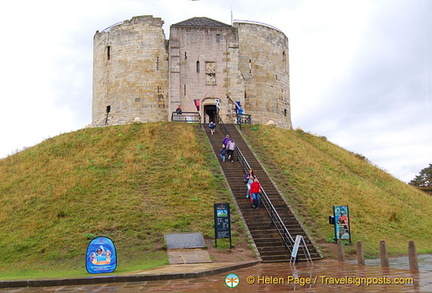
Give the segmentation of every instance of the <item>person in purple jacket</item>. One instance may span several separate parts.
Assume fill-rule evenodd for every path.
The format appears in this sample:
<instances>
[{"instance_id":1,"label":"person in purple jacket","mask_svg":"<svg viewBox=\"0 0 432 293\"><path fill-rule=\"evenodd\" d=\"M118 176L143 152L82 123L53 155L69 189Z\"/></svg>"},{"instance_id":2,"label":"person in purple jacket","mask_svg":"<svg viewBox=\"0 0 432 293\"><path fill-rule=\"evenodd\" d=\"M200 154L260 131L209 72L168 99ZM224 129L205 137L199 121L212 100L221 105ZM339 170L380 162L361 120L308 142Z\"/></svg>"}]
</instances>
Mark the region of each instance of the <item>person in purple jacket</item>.
<instances>
[{"instance_id":1,"label":"person in purple jacket","mask_svg":"<svg viewBox=\"0 0 432 293\"><path fill-rule=\"evenodd\" d=\"M228 141L230 140L230 136L227 134L224 138L222 144L224 145L221 147L227 148Z\"/></svg>"}]
</instances>

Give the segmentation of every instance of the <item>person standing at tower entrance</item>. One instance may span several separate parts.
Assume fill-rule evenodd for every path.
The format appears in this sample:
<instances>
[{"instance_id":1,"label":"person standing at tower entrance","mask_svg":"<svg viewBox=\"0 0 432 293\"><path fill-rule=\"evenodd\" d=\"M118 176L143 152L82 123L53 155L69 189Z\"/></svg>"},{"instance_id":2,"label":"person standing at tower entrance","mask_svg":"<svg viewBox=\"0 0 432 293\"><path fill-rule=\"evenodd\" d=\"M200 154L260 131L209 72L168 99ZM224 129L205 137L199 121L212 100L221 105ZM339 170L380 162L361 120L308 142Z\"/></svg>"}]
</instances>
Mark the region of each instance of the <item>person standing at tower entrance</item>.
<instances>
[{"instance_id":1,"label":"person standing at tower entrance","mask_svg":"<svg viewBox=\"0 0 432 293\"><path fill-rule=\"evenodd\" d=\"M215 132L216 124L212 121L209 123L209 126L211 134L212 136Z\"/></svg>"}]
</instances>

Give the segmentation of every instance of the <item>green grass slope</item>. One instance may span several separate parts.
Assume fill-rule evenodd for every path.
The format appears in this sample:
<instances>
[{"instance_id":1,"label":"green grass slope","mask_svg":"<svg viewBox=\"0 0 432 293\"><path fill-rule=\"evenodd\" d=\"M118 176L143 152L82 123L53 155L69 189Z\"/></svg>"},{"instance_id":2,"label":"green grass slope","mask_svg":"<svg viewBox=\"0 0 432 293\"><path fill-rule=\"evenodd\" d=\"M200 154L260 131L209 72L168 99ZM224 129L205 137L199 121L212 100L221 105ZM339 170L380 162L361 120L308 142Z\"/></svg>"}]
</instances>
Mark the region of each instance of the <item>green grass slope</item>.
<instances>
[{"instance_id":1,"label":"green grass slope","mask_svg":"<svg viewBox=\"0 0 432 293\"><path fill-rule=\"evenodd\" d=\"M319 243L323 244L327 240L334 237L333 226L328 224L328 216L333 215L332 206L337 205L349 205L352 242L363 241L366 255L378 256L380 240L385 240L390 255L403 254L408 253L408 240L415 240L418 253L431 253L432 234L428 232L432 224L430 213L432 209L432 197L404 183L373 165L361 155L352 153L333 144L325 138L312 135L300 130L288 130L267 126L256 125L243 127L244 134L255 151L284 194L287 200ZM346 251L353 252L354 247L347 247Z\"/></svg>"},{"instance_id":2,"label":"green grass slope","mask_svg":"<svg viewBox=\"0 0 432 293\"><path fill-rule=\"evenodd\" d=\"M0 161L0 250L2 254L0 278L11 272L13 276L33 270L46 271L50 269L83 271L85 250L91 237L102 235L115 240L120 261L118 271L167 264L166 254L163 248L163 234L173 232L203 232L206 238L213 238L213 202L231 202L225 181L204 132L197 125L169 123L152 123L85 129L57 136ZM373 165L360 155L354 154L335 145L322 138L300 131L293 131L272 127L256 125L243 127L243 133L288 201L319 244L325 247L325 240L333 237L333 228L327 222L333 205L349 205L350 211L353 242L364 241L366 255L376 255L379 249L379 240L386 240L390 254L403 254L407 252L408 240L415 240L419 253L431 252L432 234L428 233L431 222L432 200L430 196L396 179ZM245 230L235 208L232 215L234 244L245 241Z\"/></svg>"},{"instance_id":3,"label":"green grass slope","mask_svg":"<svg viewBox=\"0 0 432 293\"><path fill-rule=\"evenodd\" d=\"M101 128L89 128L57 136L0 161L0 249L2 256L0 272L55 268L84 269L84 254L90 238L101 235L109 237L115 241L119 257L119 267L127 265L131 267L135 263L141 266L149 262L158 265L167 263L163 237L164 233L181 232L203 232L204 236L213 238L213 203L231 201L221 170L205 135L197 125L168 123L147 123ZM241 227L240 219L233 210L233 227Z\"/></svg>"}]
</instances>

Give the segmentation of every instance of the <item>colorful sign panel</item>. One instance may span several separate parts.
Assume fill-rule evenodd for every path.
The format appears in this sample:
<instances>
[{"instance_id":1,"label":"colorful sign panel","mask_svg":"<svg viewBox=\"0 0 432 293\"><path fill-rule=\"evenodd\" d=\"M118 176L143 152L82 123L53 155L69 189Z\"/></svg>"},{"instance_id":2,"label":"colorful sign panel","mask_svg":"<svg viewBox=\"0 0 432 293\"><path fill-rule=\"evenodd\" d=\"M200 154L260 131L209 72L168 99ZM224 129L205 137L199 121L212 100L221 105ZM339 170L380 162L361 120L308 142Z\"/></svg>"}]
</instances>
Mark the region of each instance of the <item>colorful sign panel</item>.
<instances>
[{"instance_id":1,"label":"colorful sign panel","mask_svg":"<svg viewBox=\"0 0 432 293\"><path fill-rule=\"evenodd\" d=\"M229 203L220 203L218 204L214 204L214 215L215 223L214 228L215 226L215 231L216 247L217 245L217 239L224 238L229 238L230 240L230 247L231 245L231 237L230 216L230 208Z\"/></svg>"},{"instance_id":2,"label":"colorful sign panel","mask_svg":"<svg viewBox=\"0 0 432 293\"><path fill-rule=\"evenodd\" d=\"M89 273L93 274L104 273L111 273L116 269L117 265L117 258L115 246L111 239L104 237L97 237L90 242L87 248L86 257L86 269Z\"/></svg>"},{"instance_id":3,"label":"colorful sign panel","mask_svg":"<svg viewBox=\"0 0 432 293\"><path fill-rule=\"evenodd\" d=\"M350 223L349 216L349 210L348 206L333 206L334 218L335 239L338 240L338 239L347 240L351 243Z\"/></svg>"}]
</instances>

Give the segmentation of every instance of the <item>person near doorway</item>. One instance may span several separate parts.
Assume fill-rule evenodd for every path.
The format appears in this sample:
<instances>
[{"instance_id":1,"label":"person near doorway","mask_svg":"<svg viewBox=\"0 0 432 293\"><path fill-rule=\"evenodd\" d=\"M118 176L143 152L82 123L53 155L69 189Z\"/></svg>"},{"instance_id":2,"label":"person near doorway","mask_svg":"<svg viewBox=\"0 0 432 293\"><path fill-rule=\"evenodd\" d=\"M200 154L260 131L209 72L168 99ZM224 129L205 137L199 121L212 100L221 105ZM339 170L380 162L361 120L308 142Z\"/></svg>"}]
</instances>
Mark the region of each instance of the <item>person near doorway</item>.
<instances>
[{"instance_id":1,"label":"person near doorway","mask_svg":"<svg viewBox=\"0 0 432 293\"><path fill-rule=\"evenodd\" d=\"M183 114L182 113L182 110L179 104L176 110L176 114L179 115Z\"/></svg>"},{"instance_id":2,"label":"person near doorway","mask_svg":"<svg viewBox=\"0 0 432 293\"><path fill-rule=\"evenodd\" d=\"M216 124L212 121L209 123L209 126L211 134L212 136L215 132Z\"/></svg>"}]
</instances>

